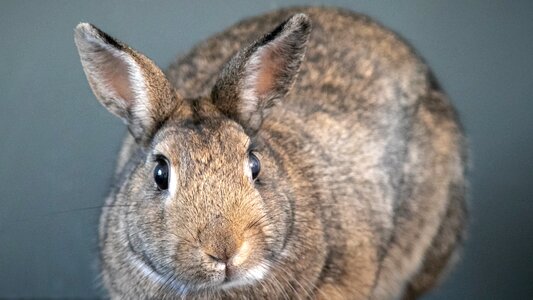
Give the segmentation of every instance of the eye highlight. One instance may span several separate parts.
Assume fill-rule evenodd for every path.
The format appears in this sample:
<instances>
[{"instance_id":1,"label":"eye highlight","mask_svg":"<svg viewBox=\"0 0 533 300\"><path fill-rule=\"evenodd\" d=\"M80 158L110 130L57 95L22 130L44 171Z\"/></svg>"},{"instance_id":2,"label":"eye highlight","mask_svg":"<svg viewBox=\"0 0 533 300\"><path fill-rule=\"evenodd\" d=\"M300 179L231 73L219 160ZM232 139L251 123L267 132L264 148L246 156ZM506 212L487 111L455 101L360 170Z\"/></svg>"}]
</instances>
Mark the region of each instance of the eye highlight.
<instances>
[{"instance_id":1,"label":"eye highlight","mask_svg":"<svg viewBox=\"0 0 533 300\"><path fill-rule=\"evenodd\" d=\"M260 172L261 166L260 162L256 155L251 152L249 154L249 165L251 172L253 181L254 180L258 177L258 176Z\"/></svg>"},{"instance_id":2,"label":"eye highlight","mask_svg":"<svg viewBox=\"0 0 533 300\"><path fill-rule=\"evenodd\" d=\"M154 180L156 184L160 190L166 190L168 189L169 181L169 167L166 159L159 157L156 161L156 167L154 168L153 177L154 175Z\"/></svg>"}]
</instances>

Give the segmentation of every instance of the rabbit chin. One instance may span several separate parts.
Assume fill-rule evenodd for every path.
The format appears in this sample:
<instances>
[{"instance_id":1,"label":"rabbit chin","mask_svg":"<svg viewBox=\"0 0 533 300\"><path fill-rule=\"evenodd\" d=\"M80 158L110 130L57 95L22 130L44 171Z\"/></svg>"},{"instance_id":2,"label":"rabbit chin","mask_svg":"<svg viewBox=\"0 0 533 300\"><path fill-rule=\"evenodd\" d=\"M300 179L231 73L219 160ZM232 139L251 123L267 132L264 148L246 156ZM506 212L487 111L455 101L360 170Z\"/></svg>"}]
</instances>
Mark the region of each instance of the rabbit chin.
<instances>
[{"instance_id":1,"label":"rabbit chin","mask_svg":"<svg viewBox=\"0 0 533 300\"><path fill-rule=\"evenodd\" d=\"M164 275L160 273L140 258L133 254L133 266L144 276L157 285L174 291L179 295L184 296L191 293L200 292L208 289L215 290L219 289L223 290L227 290L252 284L263 279L270 269L268 262L260 262L255 266L246 270L241 270L240 274L230 279L221 273L215 280L206 281L205 283L188 283L180 280L175 277L175 274L170 274Z\"/></svg>"}]
</instances>

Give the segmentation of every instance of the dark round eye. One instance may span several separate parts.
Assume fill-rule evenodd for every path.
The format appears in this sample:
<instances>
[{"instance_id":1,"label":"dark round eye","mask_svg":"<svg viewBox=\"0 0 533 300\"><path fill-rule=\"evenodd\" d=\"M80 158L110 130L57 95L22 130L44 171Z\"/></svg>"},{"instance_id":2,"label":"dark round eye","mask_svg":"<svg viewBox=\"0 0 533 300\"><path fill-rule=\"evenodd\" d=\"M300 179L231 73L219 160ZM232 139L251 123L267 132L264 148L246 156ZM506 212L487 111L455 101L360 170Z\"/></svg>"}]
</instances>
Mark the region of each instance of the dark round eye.
<instances>
[{"instance_id":1,"label":"dark round eye","mask_svg":"<svg viewBox=\"0 0 533 300\"><path fill-rule=\"evenodd\" d=\"M165 159L157 159L156 164L157 162L157 164L154 170L154 179L158 187L162 190L166 190L168 189L169 169L167 162Z\"/></svg>"},{"instance_id":2,"label":"dark round eye","mask_svg":"<svg viewBox=\"0 0 533 300\"><path fill-rule=\"evenodd\" d=\"M250 153L249 156L249 167L250 167L253 180L255 180L259 174L260 172L261 167L259 159L252 153Z\"/></svg>"}]
</instances>

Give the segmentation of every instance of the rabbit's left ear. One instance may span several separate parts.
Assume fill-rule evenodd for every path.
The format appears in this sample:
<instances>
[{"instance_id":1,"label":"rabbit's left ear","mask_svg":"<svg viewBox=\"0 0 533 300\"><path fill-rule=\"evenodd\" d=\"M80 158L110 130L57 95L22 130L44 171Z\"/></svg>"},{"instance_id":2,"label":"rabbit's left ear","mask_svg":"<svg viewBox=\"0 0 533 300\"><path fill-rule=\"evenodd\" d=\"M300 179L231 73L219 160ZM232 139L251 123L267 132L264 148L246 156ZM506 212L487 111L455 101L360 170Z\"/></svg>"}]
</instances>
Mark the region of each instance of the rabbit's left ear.
<instances>
[{"instance_id":1,"label":"rabbit's left ear","mask_svg":"<svg viewBox=\"0 0 533 300\"><path fill-rule=\"evenodd\" d=\"M265 116L271 107L275 105L289 90L295 79L305 52L306 46L311 30L311 24L309 18L304 14L296 14L254 43L236 54L226 65L220 75L212 91L212 99L214 103L223 113L239 122L247 131L254 132L258 130Z\"/></svg>"},{"instance_id":2,"label":"rabbit's left ear","mask_svg":"<svg viewBox=\"0 0 533 300\"><path fill-rule=\"evenodd\" d=\"M176 94L160 69L148 58L124 44L114 39L91 24L81 23L75 29L75 41L86 76L93 91L100 102L111 112L125 121L130 131L138 142L145 142L153 135L159 124L168 117L176 106L178 101Z\"/></svg>"}]
</instances>

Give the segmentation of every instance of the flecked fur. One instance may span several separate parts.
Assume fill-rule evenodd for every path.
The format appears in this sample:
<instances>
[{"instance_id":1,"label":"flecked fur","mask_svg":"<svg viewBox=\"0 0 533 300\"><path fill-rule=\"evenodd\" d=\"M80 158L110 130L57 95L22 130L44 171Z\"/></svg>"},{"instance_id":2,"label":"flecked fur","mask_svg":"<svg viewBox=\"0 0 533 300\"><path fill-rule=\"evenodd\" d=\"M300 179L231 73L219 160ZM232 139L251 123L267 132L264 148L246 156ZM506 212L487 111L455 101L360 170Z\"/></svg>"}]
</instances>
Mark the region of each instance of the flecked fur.
<instances>
[{"instance_id":1,"label":"flecked fur","mask_svg":"<svg viewBox=\"0 0 533 300\"><path fill-rule=\"evenodd\" d=\"M422 60L396 35L365 16L339 9L323 8L294 8L280 10L243 21L205 41L177 60L167 71L167 80L151 61L119 42L102 42L133 58L142 72L147 99L135 98L116 112L116 96L103 97L93 77L100 78L100 74L91 71L93 53L86 50L82 33L103 34L84 24L76 30L77 44L91 85L104 105L125 120L132 134L126 138L118 163L115 184L101 216L100 237L103 282L112 298L219 299L306 299L414 299L432 288L453 260L463 239L466 220L465 193L465 142L455 111ZM156 155L164 155L171 164L173 192L163 193L156 188L152 177ZM219 265L212 258L238 253L240 264L230 271L235 280L222 283ZM249 151L258 154L262 167L258 180L252 182L246 168ZM259 51L266 45L274 49L274 58ZM134 109L140 105L145 108L142 113ZM140 88L134 81L127 81L135 88Z\"/></svg>"}]
</instances>

